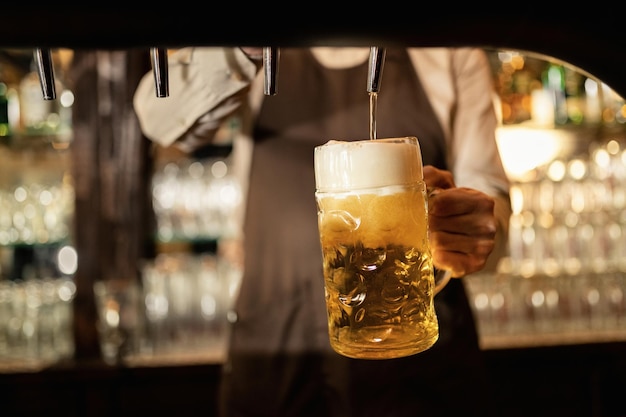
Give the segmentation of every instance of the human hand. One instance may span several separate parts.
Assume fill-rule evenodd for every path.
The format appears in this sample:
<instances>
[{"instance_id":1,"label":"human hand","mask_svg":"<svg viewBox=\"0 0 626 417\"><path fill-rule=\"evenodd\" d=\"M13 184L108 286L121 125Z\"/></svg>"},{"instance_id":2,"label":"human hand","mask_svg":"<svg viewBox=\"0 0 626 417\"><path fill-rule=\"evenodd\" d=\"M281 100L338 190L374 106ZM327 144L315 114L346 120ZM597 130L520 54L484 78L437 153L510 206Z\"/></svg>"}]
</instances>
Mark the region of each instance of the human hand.
<instances>
[{"instance_id":1,"label":"human hand","mask_svg":"<svg viewBox=\"0 0 626 417\"><path fill-rule=\"evenodd\" d=\"M424 166L424 179L430 192L429 197L429 237L434 263L437 268L451 271L453 277L460 277L481 270L485 265L488 257L494 248L497 228L497 222L494 212L495 202L493 198L477 190L463 187L456 187L451 173L431 166Z\"/></svg>"}]
</instances>

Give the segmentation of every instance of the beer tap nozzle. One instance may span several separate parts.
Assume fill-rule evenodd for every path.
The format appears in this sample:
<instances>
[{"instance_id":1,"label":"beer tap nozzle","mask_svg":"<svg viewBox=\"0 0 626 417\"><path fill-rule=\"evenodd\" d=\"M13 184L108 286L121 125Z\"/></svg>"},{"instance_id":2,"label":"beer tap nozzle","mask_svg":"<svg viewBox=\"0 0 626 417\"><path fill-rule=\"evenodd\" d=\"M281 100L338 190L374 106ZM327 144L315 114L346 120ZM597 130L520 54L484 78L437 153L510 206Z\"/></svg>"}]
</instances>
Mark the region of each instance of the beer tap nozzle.
<instances>
[{"instance_id":1,"label":"beer tap nozzle","mask_svg":"<svg viewBox=\"0 0 626 417\"><path fill-rule=\"evenodd\" d=\"M52 100L56 99L56 94L54 72L53 62L50 49L42 48L36 48L34 51L34 60L36 64L44 100Z\"/></svg>"},{"instance_id":2,"label":"beer tap nozzle","mask_svg":"<svg viewBox=\"0 0 626 417\"><path fill-rule=\"evenodd\" d=\"M264 80L264 95L273 95L277 94L278 65L280 52L278 47L263 47L263 58Z\"/></svg>"},{"instance_id":3,"label":"beer tap nozzle","mask_svg":"<svg viewBox=\"0 0 626 417\"><path fill-rule=\"evenodd\" d=\"M386 52L386 48L373 47L372 46L370 50L369 67L367 83L367 91L370 93L377 93L379 92Z\"/></svg>"},{"instance_id":4,"label":"beer tap nozzle","mask_svg":"<svg viewBox=\"0 0 626 417\"><path fill-rule=\"evenodd\" d=\"M168 56L165 48L152 47L150 51L151 55L151 60L155 83L157 97L168 97L169 95L168 63Z\"/></svg>"}]
</instances>

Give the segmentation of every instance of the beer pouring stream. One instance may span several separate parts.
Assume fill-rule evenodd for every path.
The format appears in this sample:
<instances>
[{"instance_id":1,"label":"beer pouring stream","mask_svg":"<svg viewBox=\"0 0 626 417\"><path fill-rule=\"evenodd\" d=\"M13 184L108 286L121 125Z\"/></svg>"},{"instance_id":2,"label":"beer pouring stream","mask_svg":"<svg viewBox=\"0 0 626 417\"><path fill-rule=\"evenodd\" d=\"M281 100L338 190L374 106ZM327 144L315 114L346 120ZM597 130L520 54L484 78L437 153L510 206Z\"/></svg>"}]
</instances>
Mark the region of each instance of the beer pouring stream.
<instances>
[{"instance_id":1,"label":"beer pouring stream","mask_svg":"<svg viewBox=\"0 0 626 417\"><path fill-rule=\"evenodd\" d=\"M371 47L370 52L367 85L367 90L369 94L370 102L369 124L370 138L372 140L377 139L376 128L377 97L380 87L386 52L386 48L375 47Z\"/></svg>"}]
</instances>

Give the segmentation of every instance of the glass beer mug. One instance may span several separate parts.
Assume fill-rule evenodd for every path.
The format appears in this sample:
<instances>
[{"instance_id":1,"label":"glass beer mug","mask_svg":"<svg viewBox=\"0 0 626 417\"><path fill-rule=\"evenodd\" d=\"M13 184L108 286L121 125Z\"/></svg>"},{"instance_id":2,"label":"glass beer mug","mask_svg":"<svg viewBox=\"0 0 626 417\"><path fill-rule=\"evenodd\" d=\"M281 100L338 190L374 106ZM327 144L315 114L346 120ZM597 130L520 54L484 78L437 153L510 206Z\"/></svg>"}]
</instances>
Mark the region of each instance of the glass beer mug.
<instances>
[{"instance_id":1,"label":"glass beer mug","mask_svg":"<svg viewBox=\"0 0 626 417\"><path fill-rule=\"evenodd\" d=\"M429 349L439 338L439 328L434 306L434 295L449 282L451 275L447 270L435 273L428 238L428 195L423 176L422 158L418 140L414 137L404 137L343 142L332 140L314 150L318 222L322 252L329 334L332 348L344 356L363 359L385 359L407 356Z\"/></svg>"}]
</instances>

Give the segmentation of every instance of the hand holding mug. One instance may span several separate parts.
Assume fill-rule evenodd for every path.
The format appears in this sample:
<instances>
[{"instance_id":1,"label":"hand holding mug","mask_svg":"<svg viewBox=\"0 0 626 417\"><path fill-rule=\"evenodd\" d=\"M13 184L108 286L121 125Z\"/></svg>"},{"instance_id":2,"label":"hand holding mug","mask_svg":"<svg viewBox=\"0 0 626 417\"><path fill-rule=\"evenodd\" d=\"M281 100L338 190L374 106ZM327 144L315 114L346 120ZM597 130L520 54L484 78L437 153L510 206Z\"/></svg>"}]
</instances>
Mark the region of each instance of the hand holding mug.
<instances>
[{"instance_id":1,"label":"hand holding mug","mask_svg":"<svg viewBox=\"0 0 626 417\"><path fill-rule=\"evenodd\" d=\"M455 186L451 173L431 166L424 166L424 179L429 190L429 239L434 264L437 268L451 271L453 277L460 277L481 270L484 266L495 245L497 222L494 212L494 199L486 194L473 189Z\"/></svg>"}]
</instances>

